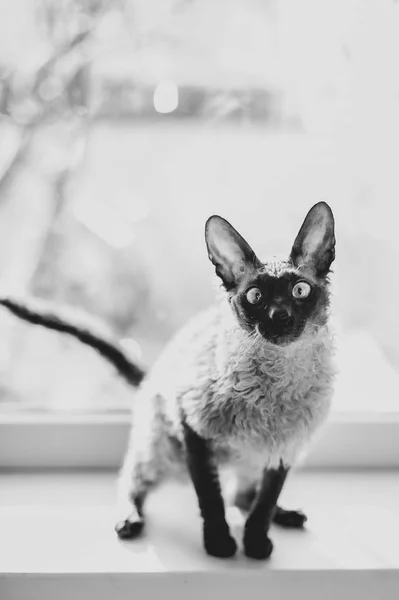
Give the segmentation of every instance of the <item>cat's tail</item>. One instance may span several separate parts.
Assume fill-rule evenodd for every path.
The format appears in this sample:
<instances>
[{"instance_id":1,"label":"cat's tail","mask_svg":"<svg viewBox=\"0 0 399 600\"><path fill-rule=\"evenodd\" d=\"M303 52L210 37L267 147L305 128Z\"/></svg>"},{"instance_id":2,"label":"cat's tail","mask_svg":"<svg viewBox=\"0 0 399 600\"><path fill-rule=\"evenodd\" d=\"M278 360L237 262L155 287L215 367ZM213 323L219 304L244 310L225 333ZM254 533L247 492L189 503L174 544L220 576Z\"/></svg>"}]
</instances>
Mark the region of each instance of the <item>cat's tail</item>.
<instances>
[{"instance_id":1,"label":"cat's tail","mask_svg":"<svg viewBox=\"0 0 399 600\"><path fill-rule=\"evenodd\" d=\"M42 326L48 329L68 334L94 349L114 366L121 375L133 386L138 386L145 375L145 370L138 362L131 358L120 343L107 332L101 330L105 327L96 322L91 323L92 319L87 315L73 309L67 309L46 300L27 299L21 300L0 294L0 305L9 310L12 314L25 321L33 324Z\"/></svg>"}]
</instances>

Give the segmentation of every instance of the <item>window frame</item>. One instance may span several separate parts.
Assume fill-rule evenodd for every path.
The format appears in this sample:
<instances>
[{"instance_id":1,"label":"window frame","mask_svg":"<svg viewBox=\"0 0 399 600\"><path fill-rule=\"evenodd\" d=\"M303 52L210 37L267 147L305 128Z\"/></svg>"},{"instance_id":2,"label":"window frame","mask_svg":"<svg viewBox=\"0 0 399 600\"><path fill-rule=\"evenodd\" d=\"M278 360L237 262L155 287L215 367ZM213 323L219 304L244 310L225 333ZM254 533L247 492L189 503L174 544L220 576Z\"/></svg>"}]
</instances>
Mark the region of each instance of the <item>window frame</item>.
<instances>
[{"instance_id":1,"label":"window frame","mask_svg":"<svg viewBox=\"0 0 399 600\"><path fill-rule=\"evenodd\" d=\"M129 435L131 417L129 413L111 414L74 414L44 413L29 413L7 414L0 415L0 468L4 470L32 469L116 469L121 466ZM301 466L314 469L357 468L399 468L399 413L347 411L349 412L332 412L328 421L317 436Z\"/></svg>"}]
</instances>

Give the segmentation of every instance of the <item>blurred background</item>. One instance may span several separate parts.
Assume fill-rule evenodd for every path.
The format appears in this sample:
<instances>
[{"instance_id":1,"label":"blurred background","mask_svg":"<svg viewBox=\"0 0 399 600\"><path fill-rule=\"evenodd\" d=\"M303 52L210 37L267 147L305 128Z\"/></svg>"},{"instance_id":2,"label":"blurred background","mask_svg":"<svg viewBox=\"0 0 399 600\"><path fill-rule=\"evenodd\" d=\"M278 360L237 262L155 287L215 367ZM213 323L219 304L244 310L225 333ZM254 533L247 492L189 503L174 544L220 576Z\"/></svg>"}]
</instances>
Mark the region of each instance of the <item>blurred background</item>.
<instances>
[{"instance_id":1,"label":"blurred background","mask_svg":"<svg viewBox=\"0 0 399 600\"><path fill-rule=\"evenodd\" d=\"M225 217L243 234L261 257L288 253L306 213L315 202L329 202L336 217L337 259L333 266L333 309L338 331L338 363L341 368L334 408L338 411L399 411L399 238L398 234L399 160L399 3L392 0L93 0L0 0L0 288L19 295L26 293L80 308L106 322L131 353L150 366L174 331L215 298L213 269L207 258L203 236L204 221L215 212ZM74 340L24 324L0 310L0 411L126 411L134 394L106 362Z\"/></svg>"}]
</instances>

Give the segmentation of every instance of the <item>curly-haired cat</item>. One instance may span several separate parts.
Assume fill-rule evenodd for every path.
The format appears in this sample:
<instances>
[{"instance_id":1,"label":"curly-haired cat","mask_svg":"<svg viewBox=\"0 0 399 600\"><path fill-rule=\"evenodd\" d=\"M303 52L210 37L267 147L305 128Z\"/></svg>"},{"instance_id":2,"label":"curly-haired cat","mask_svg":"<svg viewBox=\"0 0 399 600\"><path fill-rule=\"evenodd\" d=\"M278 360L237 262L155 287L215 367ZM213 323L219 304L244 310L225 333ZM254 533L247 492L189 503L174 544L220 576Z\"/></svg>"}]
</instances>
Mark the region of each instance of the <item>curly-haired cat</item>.
<instances>
[{"instance_id":1,"label":"curly-haired cat","mask_svg":"<svg viewBox=\"0 0 399 600\"><path fill-rule=\"evenodd\" d=\"M273 547L267 533L272 521L291 527L301 527L306 519L301 512L283 510L277 503L288 472L315 431L327 416L333 391L334 374L332 336L328 327L330 266L335 257L334 219L330 207L321 201L309 211L299 231L287 260L261 262L248 244L228 222L219 216L211 216L206 223L205 236L208 254L223 284L224 294L220 302L194 319L173 338L141 385L135 400L130 441L119 479L120 520L115 527L120 538L132 538L142 533L145 522L145 501L148 494L161 481L186 467L196 491L203 524L203 540L206 551L215 557L232 557L238 547L225 518L225 506L217 468L227 465L236 474L235 504L248 512L244 529L243 549L247 556L258 559L269 558ZM98 349L95 336L88 340L86 332L38 309L32 310L22 303L4 297L0 303L25 320L67 332ZM129 369L116 350L116 356L107 350L102 352L136 385L141 379L141 370Z\"/></svg>"}]
</instances>

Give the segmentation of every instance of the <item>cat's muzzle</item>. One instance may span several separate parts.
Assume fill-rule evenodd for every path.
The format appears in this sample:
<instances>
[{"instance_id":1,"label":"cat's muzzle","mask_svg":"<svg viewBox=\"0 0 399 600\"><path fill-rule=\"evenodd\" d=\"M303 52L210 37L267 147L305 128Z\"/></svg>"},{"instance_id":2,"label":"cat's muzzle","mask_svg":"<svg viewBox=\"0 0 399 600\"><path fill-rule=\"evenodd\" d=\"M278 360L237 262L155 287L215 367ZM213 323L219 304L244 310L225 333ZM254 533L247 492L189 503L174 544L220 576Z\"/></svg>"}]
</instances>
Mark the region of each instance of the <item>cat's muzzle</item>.
<instances>
[{"instance_id":1,"label":"cat's muzzle","mask_svg":"<svg viewBox=\"0 0 399 600\"><path fill-rule=\"evenodd\" d=\"M282 308L278 308L272 312L272 317L269 316L264 322L259 324L258 328L259 332L266 340L276 344L286 344L295 339L294 329L295 319L290 315L286 309Z\"/></svg>"}]
</instances>

